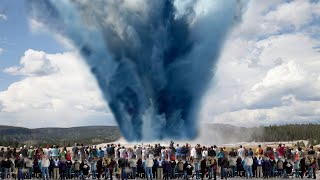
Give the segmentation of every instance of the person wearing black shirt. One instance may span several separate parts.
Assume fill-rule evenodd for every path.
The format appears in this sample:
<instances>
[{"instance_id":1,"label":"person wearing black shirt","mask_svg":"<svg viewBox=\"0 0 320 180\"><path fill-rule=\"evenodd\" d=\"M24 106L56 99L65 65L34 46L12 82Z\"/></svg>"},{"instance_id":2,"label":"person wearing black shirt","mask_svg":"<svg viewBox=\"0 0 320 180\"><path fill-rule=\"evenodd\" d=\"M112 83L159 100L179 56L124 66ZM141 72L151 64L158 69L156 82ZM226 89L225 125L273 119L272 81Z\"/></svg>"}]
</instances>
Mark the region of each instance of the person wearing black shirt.
<instances>
[{"instance_id":1,"label":"person wearing black shirt","mask_svg":"<svg viewBox=\"0 0 320 180\"><path fill-rule=\"evenodd\" d=\"M171 179L175 179L175 174L176 162L177 161L174 160L170 161L171 169L171 173L170 177Z\"/></svg>"},{"instance_id":2,"label":"person wearing black shirt","mask_svg":"<svg viewBox=\"0 0 320 180\"><path fill-rule=\"evenodd\" d=\"M306 170L306 164L304 156L300 161L300 166L299 164L300 168L300 175L302 179L304 175Z\"/></svg>"},{"instance_id":3,"label":"person wearing black shirt","mask_svg":"<svg viewBox=\"0 0 320 180\"><path fill-rule=\"evenodd\" d=\"M71 179L71 173L72 165L72 161L71 160L67 160L66 163L67 170L66 171L66 177L67 179Z\"/></svg>"},{"instance_id":4,"label":"person wearing black shirt","mask_svg":"<svg viewBox=\"0 0 320 180\"><path fill-rule=\"evenodd\" d=\"M103 170L102 158L101 156L97 162L97 166L98 178L100 180L101 176L102 176Z\"/></svg>"},{"instance_id":5,"label":"person wearing black shirt","mask_svg":"<svg viewBox=\"0 0 320 180\"><path fill-rule=\"evenodd\" d=\"M23 180L24 178L23 170L24 166L24 160L22 155L20 155L18 161L17 159L17 164L16 165L18 169L18 180Z\"/></svg>"},{"instance_id":6,"label":"person wearing black shirt","mask_svg":"<svg viewBox=\"0 0 320 180\"><path fill-rule=\"evenodd\" d=\"M207 164L205 157L201 162L200 164L201 178L203 180L205 176L206 172Z\"/></svg>"}]
</instances>

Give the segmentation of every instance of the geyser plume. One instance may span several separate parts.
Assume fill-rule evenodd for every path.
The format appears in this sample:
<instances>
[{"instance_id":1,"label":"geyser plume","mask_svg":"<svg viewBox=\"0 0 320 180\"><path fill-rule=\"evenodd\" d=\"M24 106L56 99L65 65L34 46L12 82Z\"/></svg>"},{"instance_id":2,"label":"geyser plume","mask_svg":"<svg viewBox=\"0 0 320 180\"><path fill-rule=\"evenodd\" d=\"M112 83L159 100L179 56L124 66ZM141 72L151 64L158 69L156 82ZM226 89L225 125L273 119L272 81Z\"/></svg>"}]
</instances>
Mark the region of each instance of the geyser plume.
<instances>
[{"instance_id":1,"label":"geyser plume","mask_svg":"<svg viewBox=\"0 0 320 180\"><path fill-rule=\"evenodd\" d=\"M239 0L200 0L196 1L170 0L98 0L94 1L88 0L33 0L28 2L31 18L43 23L51 30L67 38L80 52L93 73L104 96L118 123L123 136L130 141L168 139L191 139L197 136L197 114L201 98L207 87L213 75L213 70L216 63L225 38L229 31L241 18L244 2Z\"/></svg>"}]
</instances>

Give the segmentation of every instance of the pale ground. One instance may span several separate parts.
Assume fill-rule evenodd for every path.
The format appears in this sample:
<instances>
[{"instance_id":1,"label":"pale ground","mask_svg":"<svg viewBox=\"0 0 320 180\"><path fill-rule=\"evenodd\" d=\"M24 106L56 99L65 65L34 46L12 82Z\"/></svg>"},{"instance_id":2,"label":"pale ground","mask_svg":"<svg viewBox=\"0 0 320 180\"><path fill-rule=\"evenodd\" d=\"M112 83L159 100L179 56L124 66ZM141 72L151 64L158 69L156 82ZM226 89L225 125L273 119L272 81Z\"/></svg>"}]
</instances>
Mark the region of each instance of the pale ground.
<instances>
[{"instance_id":1,"label":"pale ground","mask_svg":"<svg viewBox=\"0 0 320 180\"><path fill-rule=\"evenodd\" d=\"M258 145L262 145L262 147L266 146L277 147L280 143L290 147L297 143L299 141L299 142L303 141L307 146L308 141L304 140L299 140L297 141L289 141L269 142L242 142L226 144L220 144L222 145L215 144L219 147L238 147L241 145L245 147L252 147L256 148ZM152 145L160 143L160 144L165 146L169 146L170 142L170 141L150 142L145 143L139 142L128 142L124 139L122 138L117 141L113 142L113 144L120 144L125 146L126 147L132 147L135 145L139 145L144 144L144 145L148 144ZM175 145L178 144L181 146L186 144L187 143L193 147L194 146L199 143L197 140L193 140L195 141L174 141ZM214 143L203 142L205 143L200 143L201 145L210 146L214 145ZM96 146L101 147L106 146L107 143L104 143ZM320 148L320 144L313 147L318 148ZM112 144L110 143L108 143L108 144Z\"/></svg>"}]
</instances>

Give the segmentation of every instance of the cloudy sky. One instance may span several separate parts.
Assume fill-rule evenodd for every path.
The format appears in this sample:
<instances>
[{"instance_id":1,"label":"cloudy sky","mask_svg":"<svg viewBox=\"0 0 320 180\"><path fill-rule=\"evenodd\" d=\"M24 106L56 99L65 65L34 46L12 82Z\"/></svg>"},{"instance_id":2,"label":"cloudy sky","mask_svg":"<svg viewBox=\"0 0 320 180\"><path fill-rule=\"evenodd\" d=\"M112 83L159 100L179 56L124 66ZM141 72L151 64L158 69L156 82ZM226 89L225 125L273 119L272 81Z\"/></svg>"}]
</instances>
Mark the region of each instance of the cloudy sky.
<instances>
[{"instance_id":1,"label":"cloudy sky","mask_svg":"<svg viewBox=\"0 0 320 180\"><path fill-rule=\"evenodd\" d=\"M199 117L199 121L214 123L227 123L242 126L250 126L274 124L320 122L320 2L313 0L300 0L294 1L272 0L265 1L251 0L242 21L229 36L226 42L210 87L204 97ZM63 38L48 32L40 23L28 17L23 1L2 0L0 6L0 124L34 128L39 127L67 127L89 125L116 125L113 117L102 97L95 80L78 54Z\"/></svg>"}]
</instances>

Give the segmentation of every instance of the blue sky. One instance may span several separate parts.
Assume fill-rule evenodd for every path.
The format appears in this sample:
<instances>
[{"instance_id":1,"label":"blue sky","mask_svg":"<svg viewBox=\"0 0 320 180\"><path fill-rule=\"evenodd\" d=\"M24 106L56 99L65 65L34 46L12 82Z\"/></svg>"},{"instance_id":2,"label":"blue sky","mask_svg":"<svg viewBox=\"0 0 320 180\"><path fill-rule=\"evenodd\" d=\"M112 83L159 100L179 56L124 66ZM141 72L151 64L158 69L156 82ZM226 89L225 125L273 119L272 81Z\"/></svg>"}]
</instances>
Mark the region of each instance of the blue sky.
<instances>
[{"instance_id":1,"label":"blue sky","mask_svg":"<svg viewBox=\"0 0 320 180\"><path fill-rule=\"evenodd\" d=\"M242 126L252 126L274 124L320 122L320 21L320 1L251 0L240 24L230 33L220 57L212 83L203 99L199 115L199 121L209 123L226 123ZM73 49L66 38L55 34L49 31L44 24L36 21L29 16L24 1L1 0L0 9L0 125L10 125L28 127L67 127L85 125L116 125L114 119L92 75L77 51ZM124 0L125 7L140 11L145 0L138 0L139 6L129 0ZM199 9L207 7L208 0L199 0Z\"/></svg>"},{"instance_id":2,"label":"blue sky","mask_svg":"<svg viewBox=\"0 0 320 180\"><path fill-rule=\"evenodd\" d=\"M29 25L28 17L28 13L25 4L26 1L1 0L0 7L0 14L3 14L7 17L6 20L0 20L0 46L3 50L0 56L0 69L2 69L19 64L20 59L24 53L27 49L44 50L48 53L54 53L63 52L65 48L60 44L51 36L46 33L35 33L31 32ZM19 76L11 76L6 73L0 70L0 90L5 90L12 83L20 78Z\"/></svg>"}]
</instances>

